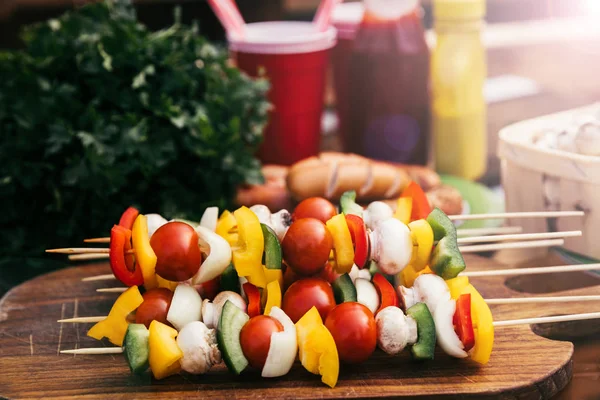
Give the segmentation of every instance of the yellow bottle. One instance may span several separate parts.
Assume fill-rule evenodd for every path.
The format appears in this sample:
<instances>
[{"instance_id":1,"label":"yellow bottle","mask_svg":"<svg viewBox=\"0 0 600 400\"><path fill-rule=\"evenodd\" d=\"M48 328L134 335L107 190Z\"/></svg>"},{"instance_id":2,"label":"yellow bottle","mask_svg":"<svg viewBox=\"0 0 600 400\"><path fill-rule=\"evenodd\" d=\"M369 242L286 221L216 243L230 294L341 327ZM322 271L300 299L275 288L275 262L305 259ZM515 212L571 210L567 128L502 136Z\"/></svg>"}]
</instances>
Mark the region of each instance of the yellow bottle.
<instances>
[{"instance_id":1,"label":"yellow bottle","mask_svg":"<svg viewBox=\"0 0 600 400\"><path fill-rule=\"evenodd\" d=\"M485 0L434 0L434 15L437 40L431 59L432 93L432 128L436 168L438 172L475 180L485 173L487 159L486 108L483 92L483 87L486 75L486 67L485 50L481 41L481 30L485 13Z\"/></svg>"}]
</instances>

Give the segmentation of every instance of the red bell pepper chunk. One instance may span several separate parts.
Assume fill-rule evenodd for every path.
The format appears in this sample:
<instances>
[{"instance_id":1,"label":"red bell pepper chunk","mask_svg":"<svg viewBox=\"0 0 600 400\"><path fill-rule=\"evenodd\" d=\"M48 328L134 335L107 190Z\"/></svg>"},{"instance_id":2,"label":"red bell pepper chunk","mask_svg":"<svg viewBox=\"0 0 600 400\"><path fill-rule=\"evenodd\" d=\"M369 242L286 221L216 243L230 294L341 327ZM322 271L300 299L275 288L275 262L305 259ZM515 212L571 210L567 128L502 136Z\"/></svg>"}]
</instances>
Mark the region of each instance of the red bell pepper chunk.
<instances>
[{"instance_id":1,"label":"red bell pepper chunk","mask_svg":"<svg viewBox=\"0 0 600 400\"><path fill-rule=\"evenodd\" d=\"M133 254L129 254L128 251L131 250L131 230L115 224L111 230L109 257L111 269L115 277L120 281L127 286L141 285L144 283L143 276L141 269L136 266Z\"/></svg>"},{"instance_id":2,"label":"red bell pepper chunk","mask_svg":"<svg viewBox=\"0 0 600 400\"><path fill-rule=\"evenodd\" d=\"M128 207L122 215L121 217L118 225L128 229L131 230L133 226L135 219L139 216L139 212L136 208L132 207Z\"/></svg>"},{"instance_id":3,"label":"red bell pepper chunk","mask_svg":"<svg viewBox=\"0 0 600 400\"><path fill-rule=\"evenodd\" d=\"M474 332L471 314L471 293L466 293L461 295L460 295L456 301L456 309L453 320L454 322L455 331L460 339L464 346L464 350L467 351L471 349L475 345Z\"/></svg>"},{"instance_id":4,"label":"red bell pepper chunk","mask_svg":"<svg viewBox=\"0 0 600 400\"><path fill-rule=\"evenodd\" d=\"M247 309L249 317L251 318L258 315L261 315L261 297L258 288L254 285L248 282L243 284L243 289L245 293L248 300L248 305Z\"/></svg>"},{"instance_id":5,"label":"red bell pepper chunk","mask_svg":"<svg viewBox=\"0 0 600 400\"><path fill-rule=\"evenodd\" d=\"M412 202L411 221L422 219L426 219L432 210L428 200L424 192L420 186L415 182L411 181L403 191L400 197L408 197L412 198Z\"/></svg>"},{"instance_id":6,"label":"red bell pepper chunk","mask_svg":"<svg viewBox=\"0 0 600 400\"><path fill-rule=\"evenodd\" d=\"M364 268L367 263L369 255L369 238L363 219L357 215L347 214L345 217L351 236L354 247L354 262L360 269Z\"/></svg>"},{"instance_id":7,"label":"red bell pepper chunk","mask_svg":"<svg viewBox=\"0 0 600 400\"><path fill-rule=\"evenodd\" d=\"M379 273L375 273L372 279L372 281L379 295L380 299L380 306L375 315L380 311L389 306L398 306L398 298L393 286L383 275Z\"/></svg>"}]
</instances>

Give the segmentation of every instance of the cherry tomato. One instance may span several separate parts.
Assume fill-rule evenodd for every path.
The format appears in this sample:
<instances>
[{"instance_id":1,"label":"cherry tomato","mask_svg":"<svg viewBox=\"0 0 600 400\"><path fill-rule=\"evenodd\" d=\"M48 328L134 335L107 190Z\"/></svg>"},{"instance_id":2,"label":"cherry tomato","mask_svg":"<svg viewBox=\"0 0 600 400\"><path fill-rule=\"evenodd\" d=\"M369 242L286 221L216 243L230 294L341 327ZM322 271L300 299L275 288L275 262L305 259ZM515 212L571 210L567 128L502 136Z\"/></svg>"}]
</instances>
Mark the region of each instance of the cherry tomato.
<instances>
[{"instance_id":1,"label":"cherry tomato","mask_svg":"<svg viewBox=\"0 0 600 400\"><path fill-rule=\"evenodd\" d=\"M284 330L282 324L275 318L265 315L259 315L250 319L242 328L240 335L240 341L243 353L252 367L263 370L268 354L270 346L272 333L280 332Z\"/></svg>"},{"instance_id":2,"label":"cherry tomato","mask_svg":"<svg viewBox=\"0 0 600 400\"><path fill-rule=\"evenodd\" d=\"M331 284L339 277L343 274L336 272L334 266L332 262L327 262L324 268L323 269L316 277L323 279Z\"/></svg>"},{"instance_id":3,"label":"cherry tomato","mask_svg":"<svg viewBox=\"0 0 600 400\"><path fill-rule=\"evenodd\" d=\"M290 318L295 323L308 311L315 306L324 321L328 314L336 305L331 285L325 281L319 278L306 278L294 282L287 290L284 295L282 302L282 309Z\"/></svg>"},{"instance_id":4,"label":"cherry tomato","mask_svg":"<svg viewBox=\"0 0 600 400\"><path fill-rule=\"evenodd\" d=\"M334 338L340 359L349 363L359 363L367 360L374 351L376 346L377 340L376 323L372 312L365 306L356 302L346 302L337 306L330 311L325 323L326 326Z\"/></svg>"},{"instance_id":5,"label":"cherry tomato","mask_svg":"<svg viewBox=\"0 0 600 400\"><path fill-rule=\"evenodd\" d=\"M302 276L300 276L291 268L284 263L283 284L283 291L285 292L287 289L292 284L296 281L302 278Z\"/></svg>"},{"instance_id":6,"label":"cherry tomato","mask_svg":"<svg viewBox=\"0 0 600 400\"><path fill-rule=\"evenodd\" d=\"M219 292L220 286L219 288L220 282L220 275L212 280L206 282L198 285L194 286L200 295L202 299L208 299L212 301Z\"/></svg>"},{"instance_id":7,"label":"cherry tomato","mask_svg":"<svg viewBox=\"0 0 600 400\"><path fill-rule=\"evenodd\" d=\"M293 221L304 218L315 218L325 223L331 218L337 214L337 211L334 205L326 199L321 197L312 197L304 200L299 203L294 210L292 217Z\"/></svg>"},{"instance_id":8,"label":"cherry tomato","mask_svg":"<svg viewBox=\"0 0 600 400\"><path fill-rule=\"evenodd\" d=\"M329 257L333 244L333 240L331 235L324 223L314 218L305 218L296 220L292 223L283 239L282 246L283 257L288 265L298 274L307 276L315 274L322 270Z\"/></svg>"},{"instance_id":9,"label":"cherry tomato","mask_svg":"<svg viewBox=\"0 0 600 400\"><path fill-rule=\"evenodd\" d=\"M156 273L165 279L172 281L184 281L193 277L199 269L201 264L201 253L198 244L198 235L191 226L183 222L174 221L166 224L157 229L150 239L151 246L157 256Z\"/></svg>"},{"instance_id":10,"label":"cherry tomato","mask_svg":"<svg viewBox=\"0 0 600 400\"><path fill-rule=\"evenodd\" d=\"M173 296L173 292L166 288L154 288L146 291L143 295L143 302L136 311L136 323L144 324L148 328L151 322L155 320L167 325L171 325L167 320L167 315Z\"/></svg>"}]
</instances>

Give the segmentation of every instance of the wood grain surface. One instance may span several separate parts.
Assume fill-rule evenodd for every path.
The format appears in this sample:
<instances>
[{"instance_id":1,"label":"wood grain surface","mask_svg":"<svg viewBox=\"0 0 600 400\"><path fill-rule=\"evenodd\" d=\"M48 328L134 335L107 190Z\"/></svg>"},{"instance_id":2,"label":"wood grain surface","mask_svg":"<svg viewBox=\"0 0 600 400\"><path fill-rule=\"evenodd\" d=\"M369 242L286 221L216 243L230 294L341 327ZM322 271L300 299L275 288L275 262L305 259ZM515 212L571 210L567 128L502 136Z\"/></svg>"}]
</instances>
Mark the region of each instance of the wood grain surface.
<instances>
[{"instance_id":1,"label":"wood grain surface","mask_svg":"<svg viewBox=\"0 0 600 400\"><path fill-rule=\"evenodd\" d=\"M494 351L490 363L482 367L468 360L456 360L438 352L434 361L420 364L411 361L407 351L396 357L388 356L378 350L367 363L356 366L342 366L338 386L332 389L325 387L318 377L306 372L298 362L287 376L276 379L261 379L258 372L249 372L234 378L221 363L204 376L179 375L160 381L131 375L122 355L90 356L58 355L59 350L103 345L85 335L90 324L56 323L59 318L107 314L117 294L96 294L95 288L113 285L116 281L80 282L82 277L109 272L107 263L87 266L70 268L41 276L11 290L0 302L0 396L11 398L52 398L69 397L102 399L157 398L209 397L214 398L324 398L416 397L421 396L475 398L501 397L508 399L527 399L550 398L563 389L571 379L573 346L570 342L549 340L533 333L529 326L497 328ZM492 310L496 320L589 311L600 303L564 305L494 306ZM485 298L524 295L506 287L502 277L490 278L471 278ZM584 328L587 334L598 334L600 323L591 322L575 324L557 324L544 333L568 337L574 328L579 331ZM470 270L486 269L498 267L493 261L470 255L467 260ZM557 294L600 294L600 288L596 287L566 291Z\"/></svg>"}]
</instances>

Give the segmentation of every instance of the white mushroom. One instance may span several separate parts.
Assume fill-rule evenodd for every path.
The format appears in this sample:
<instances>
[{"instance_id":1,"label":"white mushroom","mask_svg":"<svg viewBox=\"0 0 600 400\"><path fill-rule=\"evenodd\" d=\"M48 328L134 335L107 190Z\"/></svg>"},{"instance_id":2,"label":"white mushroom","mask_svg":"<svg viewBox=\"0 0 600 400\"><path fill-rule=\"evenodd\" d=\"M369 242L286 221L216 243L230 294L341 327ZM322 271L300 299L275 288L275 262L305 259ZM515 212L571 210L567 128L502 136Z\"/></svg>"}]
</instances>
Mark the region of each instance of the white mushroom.
<instances>
[{"instance_id":1,"label":"white mushroom","mask_svg":"<svg viewBox=\"0 0 600 400\"><path fill-rule=\"evenodd\" d=\"M426 304L432 314L435 314L438 304L446 301L451 298L448 287L443 278L433 274L422 274L416 278L412 289L417 292L418 301Z\"/></svg>"},{"instance_id":2,"label":"white mushroom","mask_svg":"<svg viewBox=\"0 0 600 400\"><path fill-rule=\"evenodd\" d=\"M377 224L382 221L389 219L393 217L393 211L391 207L387 204L380 201L376 201L369 204L367 208L363 213L363 217L365 224L370 230L374 230Z\"/></svg>"},{"instance_id":3,"label":"white mushroom","mask_svg":"<svg viewBox=\"0 0 600 400\"><path fill-rule=\"evenodd\" d=\"M202 313L202 319L208 328L217 328L221 314L222 308L227 300L229 300L244 312L246 311L246 303L240 295L231 291L223 291L218 294L212 302L206 299L203 301L201 315Z\"/></svg>"},{"instance_id":4,"label":"white mushroom","mask_svg":"<svg viewBox=\"0 0 600 400\"><path fill-rule=\"evenodd\" d=\"M394 355L399 353L409 344L414 344L417 340L417 327L416 323L411 317L407 317L398 307L393 306L389 306L379 312L376 317L377 335L377 341L380 349L389 354Z\"/></svg>"},{"instance_id":5,"label":"white mushroom","mask_svg":"<svg viewBox=\"0 0 600 400\"><path fill-rule=\"evenodd\" d=\"M231 261L232 253L231 247L225 239L209 229L202 226L198 226L194 229L198 235L198 241L201 251L207 256L196 274L192 279L194 285L207 282L222 274Z\"/></svg>"},{"instance_id":6,"label":"white mushroom","mask_svg":"<svg viewBox=\"0 0 600 400\"><path fill-rule=\"evenodd\" d=\"M271 218L271 212L267 206L261 204L257 204L250 207L250 210L254 212L257 216L260 222L262 223L270 226Z\"/></svg>"},{"instance_id":7,"label":"white mushroom","mask_svg":"<svg viewBox=\"0 0 600 400\"><path fill-rule=\"evenodd\" d=\"M394 218L391 218L378 223L375 228L370 234L371 252L371 257L377 264L380 270L385 274L394 275L399 273L407 266L410 261L412 256L413 246L409 228L400 221Z\"/></svg>"},{"instance_id":8,"label":"white mushroom","mask_svg":"<svg viewBox=\"0 0 600 400\"><path fill-rule=\"evenodd\" d=\"M292 222L292 217L288 210L283 209L271 215L271 223L270 227L274 230L280 242L284 240L283 239Z\"/></svg>"},{"instance_id":9,"label":"white mushroom","mask_svg":"<svg viewBox=\"0 0 600 400\"><path fill-rule=\"evenodd\" d=\"M207 328L205 324L199 321L195 321L187 324L179 333L177 337L177 346L181 349L183 356L180 361L183 370L193 374L202 374L207 372L212 366L221 362L221 354L218 348L216 337L216 330Z\"/></svg>"}]
</instances>

